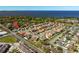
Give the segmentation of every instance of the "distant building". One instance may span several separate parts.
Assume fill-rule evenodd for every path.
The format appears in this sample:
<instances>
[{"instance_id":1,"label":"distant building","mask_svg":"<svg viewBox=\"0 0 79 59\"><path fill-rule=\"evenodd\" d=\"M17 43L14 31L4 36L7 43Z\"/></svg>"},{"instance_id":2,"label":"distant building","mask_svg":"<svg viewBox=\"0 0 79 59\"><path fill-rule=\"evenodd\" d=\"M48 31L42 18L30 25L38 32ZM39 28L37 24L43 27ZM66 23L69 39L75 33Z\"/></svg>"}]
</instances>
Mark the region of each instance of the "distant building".
<instances>
[{"instance_id":1,"label":"distant building","mask_svg":"<svg viewBox=\"0 0 79 59\"><path fill-rule=\"evenodd\" d=\"M46 32L46 38L48 38L52 36L52 33L50 32Z\"/></svg>"},{"instance_id":2,"label":"distant building","mask_svg":"<svg viewBox=\"0 0 79 59\"><path fill-rule=\"evenodd\" d=\"M29 24L27 21L25 24L26 28Z\"/></svg>"},{"instance_id":3,"label":"distant building","mask_svg":"<svg viewBox=\"0 0 79 59\"><path fill-rule=\"evenodd\" d=\"M25 36L28 34L25 32L19 32L20 35Z\"/></svg>"},{"instance_id":4,"label":"distant building","mask_svg":"<svg viewBox=\"0 0 79 59\"><path fill-rule=\"evenodd\" d=\"M19 27L19 23L17 21L13 21L13 24L12 24L14 28L18 29Z\"/></svg>"}]
</instances>

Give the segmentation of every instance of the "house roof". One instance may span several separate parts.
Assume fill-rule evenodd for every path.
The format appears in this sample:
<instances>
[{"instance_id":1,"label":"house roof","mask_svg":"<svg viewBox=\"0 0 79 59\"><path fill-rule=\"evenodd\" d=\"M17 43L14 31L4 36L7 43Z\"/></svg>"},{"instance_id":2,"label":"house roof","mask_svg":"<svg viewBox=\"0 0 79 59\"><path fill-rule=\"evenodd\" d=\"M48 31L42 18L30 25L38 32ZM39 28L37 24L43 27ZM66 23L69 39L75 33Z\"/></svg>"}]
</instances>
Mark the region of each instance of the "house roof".
<instances>
[{"instance_id":1,"label":"house roof","mask_svg":"<svg viewBox=\"0 0 79 59\"><path fill-rule=\"evenodd\" d=\"M3 35L7 33L6 31L2 31L1 33L0 31L0 35Z\"/></svg>"}]
</instances>

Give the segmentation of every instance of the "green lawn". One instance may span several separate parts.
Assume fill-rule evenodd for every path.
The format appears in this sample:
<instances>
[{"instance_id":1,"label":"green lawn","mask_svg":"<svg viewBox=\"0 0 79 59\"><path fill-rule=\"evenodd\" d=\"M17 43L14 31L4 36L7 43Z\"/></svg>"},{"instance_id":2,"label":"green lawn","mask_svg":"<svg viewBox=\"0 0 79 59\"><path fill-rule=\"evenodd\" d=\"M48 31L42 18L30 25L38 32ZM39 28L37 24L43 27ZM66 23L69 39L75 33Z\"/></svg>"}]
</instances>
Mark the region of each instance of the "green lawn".
<instances>
[{"instance_id":1,"label":"green lawn","mask_svg":"<svg viewBox=\"0 0 79 59\"><path fill-rule=\"evenodd\" d=\"M11 43L15 43L16 42L16 38L15 38L11 36L5 36L7 37L0 38L0 42Z\"/></svg>"}]
</instances>

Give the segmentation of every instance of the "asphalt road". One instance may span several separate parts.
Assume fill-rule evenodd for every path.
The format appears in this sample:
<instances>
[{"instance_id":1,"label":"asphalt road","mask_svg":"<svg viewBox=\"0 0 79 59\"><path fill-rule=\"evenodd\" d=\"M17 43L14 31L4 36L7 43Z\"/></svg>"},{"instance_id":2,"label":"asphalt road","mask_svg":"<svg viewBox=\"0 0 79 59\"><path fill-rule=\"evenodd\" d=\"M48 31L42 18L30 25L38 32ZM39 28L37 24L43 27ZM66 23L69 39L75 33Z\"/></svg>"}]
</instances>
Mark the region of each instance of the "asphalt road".
<instances>
[{"instance_id":1,"label":"asphalt road","mask_svg":"<svg viewBox=\"0 0 79 59\"><path fill-rule=\"evenodd\" d=\"M43 53L43 51L35 46L31 44L23 38L19 36L15 33L14 33L7 28L1 24L0 25L1 27L5 29L9 32L15 37L19 40L25 43L25 46L26 46L33 51L39 53ZM26 49L27 48L25 48L25 49Z\"/></svg>"}]
</instances>

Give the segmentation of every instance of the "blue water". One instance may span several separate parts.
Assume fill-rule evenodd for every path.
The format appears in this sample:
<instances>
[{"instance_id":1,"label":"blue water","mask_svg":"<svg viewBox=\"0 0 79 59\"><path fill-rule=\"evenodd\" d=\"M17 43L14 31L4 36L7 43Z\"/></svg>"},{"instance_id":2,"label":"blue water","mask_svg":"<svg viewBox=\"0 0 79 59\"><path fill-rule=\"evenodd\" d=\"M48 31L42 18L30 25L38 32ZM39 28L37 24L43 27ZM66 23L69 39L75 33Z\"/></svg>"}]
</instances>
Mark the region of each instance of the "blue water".
<instances>
[{"instance_id":1,"label":"blue water","mask_svg":"<svg viewBox=\"0 0 79 59\"><path fill-rule=\"evenodd\" d=\"M42 17L79 17L79 11L0 11L0 16L29 16Z\"/></svg>"}]
</instances>

